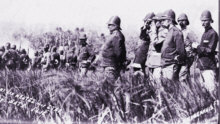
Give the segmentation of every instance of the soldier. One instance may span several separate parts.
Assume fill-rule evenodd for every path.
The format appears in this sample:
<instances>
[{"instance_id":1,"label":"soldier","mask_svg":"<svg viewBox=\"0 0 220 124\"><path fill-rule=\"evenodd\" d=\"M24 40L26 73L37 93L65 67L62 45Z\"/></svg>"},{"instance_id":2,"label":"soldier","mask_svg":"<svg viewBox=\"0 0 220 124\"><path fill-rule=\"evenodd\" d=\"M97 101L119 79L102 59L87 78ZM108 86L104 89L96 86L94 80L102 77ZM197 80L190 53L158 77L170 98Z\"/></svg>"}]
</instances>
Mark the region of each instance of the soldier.
<instances>
[{"instance_id":1,"label":"soldier","mask_svg":"<svg viewBox=\"0 0 220 124\"><path fill-rule=\"evenodd\" d=\"M62 69L66 67L66 58L65 54L63 50L60 50L60 54L59 52L60 58L60 62L59 69Z\"/></svg>"},{"instance_id":2,"label":"soldier","mask_svg":"<svg viewBox=\"0 0 220 124\"><path fill-rule=\"evenodd\" d=\"M219 39L218 35L214 29L212 28L211 23L213 23L213 21L211 13L209 10L204 10L206 11L203 11L200 18L202 22L202 26L204 27L205 31L202 36L200 45L196 42L195 41L192 45L193 48L195 48L198 54L198 59L197 63L204 81L202 81L205 88L210 92L213 97L217 94L213 92L216 90L215 80L215 71L217 64L215 60L215 56L216 52L215 52Z\"/></svg>"},{"instance_id":3,"label":"soldier","mask_svg":"<svg viewBox=\"0 0 220 124\"><path fill-rule=\"evenodd\" d=\"M149 50L147 58L147 62L146 64L150 71L153 75L154 80L160 81L161 73L161 51L162 45L166 37L168 30L162 27L161 24L161 19L162 13L158 13L155 17L152 18L153 22L151 26L151 30L150 35L151 42L149 48Z\"/></svg>"},{"instance_id":4,"label":"soldier","mask_svg":"<svg viewBox=\"0 0 220 124\"><path fill-rule=\"evenodd\" d=\"M80 71L80 75L82 76L86 76L88 69L90 65L93 61L95 57L93 52L91 50L87 44L87 38L86 34L82 33L81 33L79 37L79 46L76 52L77 60L79 64Z\"/></svg>"},{"instance_id":5,"label":"soldier","mask_svg":"<svg viewBox=\"0 0 220 124\"><path fill-rule=\"evenodd\" d=\"M20 61L20 68L21 70L25 70L29 67L30 59L28 55L27 54L25 49L23 49L21 50Z\"/></svg>"},{"instance_id":6,"label":"soldier","mask_svg":"<svg viewBox=\"0 0 220 124\"><path fill-rule=\"evenodd\" d=\"M12 45L11 49L16 50L16 45Z\"/></svg>"},{"instance_id":7,"label":"soldier","mask_svg":"<svg viewBox=\"0 0 220 124\"><path fill-rule=\"evenodd\" d=\"M38 51L35 51L34 56L34 58L32 60L32 64L31 68L34 70L37 69L41 69L41 56L40 56Z\"/></svg>"},{"instance_id":8,"label":"soldier","mask_svg":"<svg viewBox=\"0 0 220 124\"><path fill-rule=\"evenodd\" d=\"M68 51L67 56L67 60L66 64L67 68L73 69L72 70L76 68L77 64L77 56L75 56L75 47L73 47Z\"/></svg>"},{"instance_id":9,"label":"soldier","mask_svg":"<svg viewBox=\"0 0 220 124\"><path fill-rule=\"evenodd\" d=\"M16 70L17 66L18 68L19 62L19 56L16 50L12 49L10 49L10 43L6 43L6 50L2 57L3 60L6 66L6 69L12 70Z\"/></svg>"},{"instance_id":10,"label":"soldier","mask_svg":"<svg viewBox=\"0 0 220 124\"><path fill-rule=\"evenodd\" d=\"M8 41L5 46L5 49L8 50L11 48L11 45Z\"/></svg>"},{"instance_id":11,"label":"soldier","mask_svg":"<svg viewBox=\"0 0 220 124\"><path fill-rule=\"evenodd\" d=\"M142 43L138 49L137 50L135 54L135 58L132 66L134 70L134 72L138 71L138 70L142 69L142 71L144 74L145 76L145 63L147 58L148 48L149 50L150 38L149 34L150 32L150 26L152 22L152 18L156 15L152 12L150 13L148 13L144 19L144 26L142 27L141 28L140 38L142 42Z\"/></svg>"},{"instance_id":12,"label":"soldier","mask_svg":"<svg viewBox=\"0 0 220 124\"><path fill-rule=\"evenodd\" d=\"M50 66L51 56L50 57L49 47L50 49L49 44L46 44L44 48L44 51L43 56L41 62L43 71L45 71L49 70Z\"/></svg>"},{"instance_id":13,"label":"soldier","mask_svg":"<svg viewBox=\"0 0 220 124\"><path fill-rule=\"evenodd\" d=\"M1 46L0 49L0 70L4 69L5 65L4 66L4 62L2 58L2 57L5 51L5 50L4 46Z\"/></svg>"},{"instance_id":14,"label":"soldier","mask_svg":"<svg viewBox=\"0 0 220 124\"><path fill-rule=\"evenodd\" d=\"M50 64L51 68L55 69L59 69L58 68L60 64L60 56L58 52L57 54L57 48L56 46L52 47L51 52L51 61L50 62L51 66Z\"/></svg>"},{"instance_id":15,"label":"soldier","mask_svg":"<svg viewBox=\"0 0 220 124\"><path fill-rule=\"evenodd\" d=\"M120 74L120 72L124 62L126 61L126 55L125 40L124 36L120 30L121 30L120 24L121 22L120 18L117 16L112 16L108 22L108 28L110 32L110 34L108 38L104 44L102 52L102 61L101 66L104 67L105 75L106 79L105 80L106 82L112 85L114 85L115 81L116 81Z\"/></svg>"},{"instance_id":16,"label":"soldier","mask_svg":"<svg viewBox=\"0 0 220 124\"><path fill-rule=\"evenodd\" d=\"M115 102L110 102L121 98L122 94L124 94L124 92L115 90L121 85L116 82L116 81L120 75L120 73L126 61L126 55L125 38L121 30L120 23L121 25L121 19L117 16L112 16L109 20L107 24L108 24L108 28L110 32L110 34L107 38L106 41L103 46L102 53L102 58L101 67L105 68L104 69L104 79L102 83L102 88L103 93L105 93L104 97L106 97L107 95L107 98L103 98L110 101L105 101L106 104L111 108L117 106L116 104L115 106ZM124 107L122 101L124 100L120 100L120 102L118 102L118 105L121 106L123 111L120 111L121 115L122 115L121 118L123 118L123 116L125 113L125 108L122 107ZM112 98L113 100L108 100Z\"/></svg>"},{"instance_id":17,"label":"soldier","mask_svg":"<svg viewBox=\"0 0 220 124\"><path fill-rule=\"evenodd\" d=\"M179 75L180 82L184 82L188 81L189 83L190 75L190 68L193 63L195 54L194 54L193 50L192 45L193 42L197 42L197 40L196 36L194 32L187 28L189 24L189 21L187 15L184 13L182 13L178 18L178 22L181 28L182 33L183 33L184 40L184 44L186 52L186 63L184 63L181 67L181 69Z\"/></svg>"},{"instance_id":18,"label":"soldier","mask_svg":"<svg viewBox=\"0 0 220 124\"><path fill-rule=\"evenodd\" d=\"M181 65L183 61L184 62L186 52L185 54L185 52L183 36L182 32L175 26L177 23L175 20L175 14L173 10L171 9L165 11L161 18L162 20L162 26L168 29L168 33L167 33L165 41L163 43L161 50L161 57L162 75L163 77L169 79L169 80L178 81L178 77L180 69L180 63Z\"/></svg>"}]
</instances>

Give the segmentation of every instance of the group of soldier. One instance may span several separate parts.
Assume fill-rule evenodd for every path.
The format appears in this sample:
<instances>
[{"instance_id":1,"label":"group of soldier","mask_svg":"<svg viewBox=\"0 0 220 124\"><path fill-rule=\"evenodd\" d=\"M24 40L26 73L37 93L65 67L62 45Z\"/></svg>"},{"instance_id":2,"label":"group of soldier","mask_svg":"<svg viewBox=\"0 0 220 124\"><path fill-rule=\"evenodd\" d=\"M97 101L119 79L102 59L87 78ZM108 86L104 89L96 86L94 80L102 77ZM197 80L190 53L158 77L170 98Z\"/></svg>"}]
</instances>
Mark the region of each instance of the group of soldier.
<instances>
[{"instance_id":1,"label":"group of soldier","mask_svg":"<svg viewBox=\"0 0 220 124\"><path fill-rule=\"evenodd\" d=\"M194 32L188 28L190 21L185 13L180 14L176 21L175 16L175 12L171 9L164 12L156 14L152 13L147 14L144 20L145 25L141 29L140 39L142 39L143 43L136 52L135 57L133 64L134 71L138 71L141 70L145 75L145 65L155 81L161 81L161 78L171 80L177 82L186 83L191 81L190 72L192 65L194 61L201 73L202 80L200 81L203 87L209 91L214 98L216 90L216 81L217 63L218 54L217 45L219 41L218 35L211 25L213 22L212 16L210 11L206 10L202 12L200 19L205 30L201 38L200 43ZM178 25L179 23L180 29L175 25Z\"/></svg>"},{"instance_id":2,"label":"group of soldier","mask_svg":"<svg viewBox=\"0 0 220 124\"><path fill-rule=\"evenodd\" d=\"M160 81L162 77L174 81L186 82L190 80L190 69L193 63L196 62L203 78L204 86L211 93L213 93L215 88L215 71L217 67L216 54L216 48L219 40L218 35L211 25L213 21L210 11L206 10L202 13L200 19L205 30L203 34L200 43L192 30L188 29L188 25L190 24L188 17L185 13L180 14L176 22L175 12L171 9L169 9L162 13L155 14L152 12L147 14L143 21L144 21L144 25L141 29L139 38L142 44L140 45L135 53L135 58L131 65L132 66L134 73L141 70L144 75L152 74L153 79ZM127 66L125 40L125 38L120 28L121 20L118 16L112 16L107 23L110 33L103 42L102 46L100 46L99 57L96 57L96 54L87 43L87 35L83 31L79 34L77 42L70 46L65 51L65 47L60 47L56 45L46 44L43 49L34 53L34 58L31 60L25 50L17 50L15 45L12 46L8 43L0 49L1 57L0 63L1 69L5 68L13 70L19 69L23 70L30 69L41 69L44 71L51 69L78 69L81 76L85 76L90 67L99 60L101 62L97 65L103 68L103 73L105 77L104 82L108 85L105 85L114 87L116 81L120 75L121 70ZM148 73L145 72L147 67ZM177 26L179 23L180 29Z\"/></svg>"},{"instance_id":3,"label":"group of soldier","mask_svg":"<svg viewBox=\"0 0 220 124\"><path fill-rule=\"evenodd\" d=\"M9 42L5 44L5 46L0 47L0 70L6 69L9 70L15 70L17 69L22 70L26 70L29 66L30 59L28 55L28 54L25 49L18 50L16 45L11 45Z\"/></svg>"}]
</instances>

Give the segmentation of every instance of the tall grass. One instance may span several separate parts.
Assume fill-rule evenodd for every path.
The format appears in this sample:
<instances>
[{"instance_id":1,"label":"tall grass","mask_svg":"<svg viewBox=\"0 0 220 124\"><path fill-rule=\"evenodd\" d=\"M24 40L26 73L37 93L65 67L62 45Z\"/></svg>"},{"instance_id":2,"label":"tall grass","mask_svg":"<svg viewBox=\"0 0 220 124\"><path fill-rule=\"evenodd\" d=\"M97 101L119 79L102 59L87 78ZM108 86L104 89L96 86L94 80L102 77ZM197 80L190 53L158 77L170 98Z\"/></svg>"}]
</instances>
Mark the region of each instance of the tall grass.
<instances>
[{"instance_id":1,"label":"tall grass","mask_svg":"<svg viewBox=\"0 0 220 124\"><path fill-rule=\"evenodd\" d=\"M62 110L63 111L58 112L51 110L44 115L39 114L31 110L35 104L28 104L24 107L23 107L5 102L0 102L0 110L1 119L12 119L35 122L39 121L43 122L60 123L74 122L81 123L79 122L92 123L127 123L180 123L184 121L183 119L209 106L212 100L206 91L201 90L200 83L198 82L190 82L190 85L177 82L168 81L156 82L147 77L133 77L130 71L122 73L120 78L117 81L119 85L116 93L106 92L108 90L102 88L102 82L103 76L101 71L93 72L89 72L87 77L81 78L76 71L71 72L51 70L47 72L35 71L15 71L17 72L9 71L1 71L0 76L1 80L0 87L17 94L23 94L24 96L28 96L35 99L44 105L49 106L53 106ZM210 120L216 122L217 113L211 111L193 120L189 120L192 122L209 122ZM7 102L14 96L1 94L1 98L4 97ZM40 109L47 111L44 107Z\"/></svg>"}]
</instances>

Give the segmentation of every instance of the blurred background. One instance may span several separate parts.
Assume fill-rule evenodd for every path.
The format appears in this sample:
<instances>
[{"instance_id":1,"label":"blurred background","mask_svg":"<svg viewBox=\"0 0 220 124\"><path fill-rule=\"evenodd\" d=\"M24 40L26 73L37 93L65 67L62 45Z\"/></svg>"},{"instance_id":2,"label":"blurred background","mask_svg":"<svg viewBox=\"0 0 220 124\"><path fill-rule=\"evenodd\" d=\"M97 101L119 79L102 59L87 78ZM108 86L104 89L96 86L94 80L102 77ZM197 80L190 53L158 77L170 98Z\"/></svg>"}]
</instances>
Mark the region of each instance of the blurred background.
<instances>
[{"instance_id":1,"label":"blurred background","mask_svg":"<svg viewBox=\"0 0 220 124\"><path fill-rule=\"evenodd\" d=\"M114 15L118 15L122 21L121 25L123 33L127 36L138 36L140 28L143 24L143 19L147 13L152 12L156 14L159 12L162 12L168 9L173 9L176 13L176 18L183 12L187 14L190 22L190 27L198 36L200 38L204 30L201 25L200 16L203 10L207 9L211 11L213 18L214 22L212 25L215 30L218 31L218 0L161 0L1 0L0 3L0 46L6 42L13 42L14 39L12 37L13 33L18 32L31 32L37 34L48 31L53 30L57 27L61 27L65 30L73 30L77 27L83 27L87 30L91 29L96 30L98 34L103 33L108 34L107 26L106 24L109 18ZM22 47L29 47L29 42L22 40Z\"/></svg>"}]
</instances>

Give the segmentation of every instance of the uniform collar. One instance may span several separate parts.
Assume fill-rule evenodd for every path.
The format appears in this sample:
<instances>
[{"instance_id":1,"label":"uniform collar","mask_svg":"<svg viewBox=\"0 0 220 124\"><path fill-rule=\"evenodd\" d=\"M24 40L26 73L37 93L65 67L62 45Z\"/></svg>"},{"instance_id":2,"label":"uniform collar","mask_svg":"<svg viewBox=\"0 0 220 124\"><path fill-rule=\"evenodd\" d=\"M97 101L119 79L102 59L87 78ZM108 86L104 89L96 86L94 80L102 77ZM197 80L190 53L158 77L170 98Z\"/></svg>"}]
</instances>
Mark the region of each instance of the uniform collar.
<instances>
[{"instance_id":1,"label":"uniform collar","mask_svg":"<svg viewBox=\"0 0 220 124\"><path fill-rule=\"evenodd\" d=\"M208 27L206 30L205 28L205 32L210 31L208 30L212 29L212 26Z\"/></svg>"},{"instance_id":2,"label":"uniform collar","mask_svg":"<svg viewBox=\"0 0 220 124\"><path fill-rule=\"evenodd\" d=\"M119 31L117 29L109 33L112 34L114 34Z\"/></svg>"},{"instance_id":3,"label":"uniform collar","mask_svg":"<svg viewBox=\"0 0 220 124\"><path fill-rule=\"evenodd\" d=\"M170 30L174 27L176 27L172 24L171 23L168 30Z\"/></svg>"}]
</instances>

